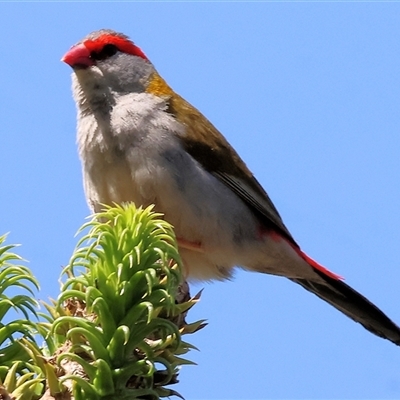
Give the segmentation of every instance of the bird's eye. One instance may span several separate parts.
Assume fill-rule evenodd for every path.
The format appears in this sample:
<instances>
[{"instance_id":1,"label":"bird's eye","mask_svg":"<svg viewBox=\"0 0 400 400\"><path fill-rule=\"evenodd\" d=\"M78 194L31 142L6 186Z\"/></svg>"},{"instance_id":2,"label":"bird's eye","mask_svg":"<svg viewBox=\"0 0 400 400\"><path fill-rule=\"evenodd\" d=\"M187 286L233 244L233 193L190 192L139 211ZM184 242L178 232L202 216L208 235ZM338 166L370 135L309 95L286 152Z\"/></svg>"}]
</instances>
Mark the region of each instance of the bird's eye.
<instances>
[{"instance_id":1,"label":"bird's eye","mask_svg":"<svg viewBox=\"0 0 400 400\"><path fill-rule=\"evenodd\" d=\"M118 49L115 45L111 44L107 44L98 52L94 52L96 51L91 52L91 58L95 60L104 60L112 56L117 53Z\"/></svg>"}]
</instances>

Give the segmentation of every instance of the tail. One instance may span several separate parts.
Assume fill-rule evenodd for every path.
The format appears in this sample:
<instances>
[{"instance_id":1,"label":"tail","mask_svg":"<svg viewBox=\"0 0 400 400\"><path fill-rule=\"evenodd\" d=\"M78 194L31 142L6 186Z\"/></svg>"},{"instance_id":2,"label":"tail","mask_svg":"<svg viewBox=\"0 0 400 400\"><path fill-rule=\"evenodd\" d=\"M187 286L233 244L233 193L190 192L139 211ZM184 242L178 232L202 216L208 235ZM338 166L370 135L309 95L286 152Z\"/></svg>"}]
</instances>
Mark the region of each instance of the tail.
<instances>
[{"instance_id":1,"label":"tail","mask_svg":"<svg viewBox=\"0 0 400 400\"><path fill-rule=\"evenodd\" d=\"M309 291L313 293L333 306L374 334L385 339L389 340L400 347L400 328L392 321L377 307L362 295L346 284L333 274L327 274L325 269L318 264L303 253L314 270L325 283L314 282L310 280L302 279L290 279L294 282L302 286Z\"/></svg>"}]
</instances>

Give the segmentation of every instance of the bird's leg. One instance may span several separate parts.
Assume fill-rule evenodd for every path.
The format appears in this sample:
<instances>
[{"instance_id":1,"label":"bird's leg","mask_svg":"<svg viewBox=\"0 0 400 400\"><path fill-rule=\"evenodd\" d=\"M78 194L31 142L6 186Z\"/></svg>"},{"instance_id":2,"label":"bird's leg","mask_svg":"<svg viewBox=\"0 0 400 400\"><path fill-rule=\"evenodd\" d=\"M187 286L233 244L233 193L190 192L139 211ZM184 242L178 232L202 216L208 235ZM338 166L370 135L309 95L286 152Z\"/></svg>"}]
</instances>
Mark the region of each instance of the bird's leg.
<instances>
[{"instance_id":1,"label":"bird's leg","mask_svg":"<svg viewBox=\"0 0 400 400\"><path fill-rule=\"evenodd\" d=\"M201 242L191 242L181 238L177 238L178 247L180 247L189 250L196 251L201 253L205 252L204 251L202 247Z\"/></svg>"}]
</instances>

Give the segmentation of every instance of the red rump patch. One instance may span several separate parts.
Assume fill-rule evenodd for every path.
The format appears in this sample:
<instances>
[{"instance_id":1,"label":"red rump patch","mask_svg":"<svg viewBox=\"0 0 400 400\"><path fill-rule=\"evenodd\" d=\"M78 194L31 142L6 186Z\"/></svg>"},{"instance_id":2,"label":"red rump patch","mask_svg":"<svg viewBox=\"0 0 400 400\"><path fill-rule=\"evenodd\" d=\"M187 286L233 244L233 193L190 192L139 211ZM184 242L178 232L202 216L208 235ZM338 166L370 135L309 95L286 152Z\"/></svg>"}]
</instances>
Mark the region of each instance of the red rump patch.
<instances>
[{"instance_id":1,"label":"red rump patch","mask_svg":"<svg viewBox=\"0 0 400 400\"><path fill-rule=\"evenodd\" d=\"M282 240L282 236L275 231L271 231L273 230L269 231L267 235L273 240L276 242L280 242L278 241ZM264 232L263 234L265 234Z\"/></svg>"},{"instance_id":2,"label":"red rump patch","mask_svg":"<svg viewBox=\"0 0 400 400\"><path fill-rule=\"evenodd\" d=\"M314 268L326 275L336 280L341 280L345 279L343 277L332 272L327 269L318 263L303 252L298 248L294 248L297 253L310 265Z\"/></svg>"},{"instance_id":3,"label":"red rump patch","mask_svg":"<svg viewBox=\"0 0 400 400\"><path fill-rule=\"evenodd\" d=\"M115 35L109 34L104 34L93 40L88 39L84 41L85 47L91 52L100 52L106 44L113 44L122 52L133 55L138 56L146 60L147 58L140 48L135 45L129 40Z\"/></svg>"},{"instance_id":4,"label":"red rump patch","mask_svg":"<svg viewBox=\"0 0 400 400\"><path fill-rule=\"evenodd\" d=\"M288 244L295 250L297 254L311 266L324 274L336 280L343 280L343 277L332 272L327 269L307 255L299 248L296 244L289 241L283 237L277 232L272 230L266 233L264 229L260 233L260 237L267 236L276 242L283 240L287 241Z\"/></svg>"}]
</instances>

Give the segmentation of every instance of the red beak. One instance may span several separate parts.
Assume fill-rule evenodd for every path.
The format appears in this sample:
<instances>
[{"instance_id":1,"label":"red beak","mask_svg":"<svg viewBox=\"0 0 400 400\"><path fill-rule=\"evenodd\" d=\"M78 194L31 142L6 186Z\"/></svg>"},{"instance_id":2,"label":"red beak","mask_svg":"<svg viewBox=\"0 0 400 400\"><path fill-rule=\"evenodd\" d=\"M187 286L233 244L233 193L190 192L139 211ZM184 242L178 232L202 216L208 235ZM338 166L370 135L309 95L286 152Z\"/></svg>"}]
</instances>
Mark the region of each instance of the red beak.
<instances>
[{"instance_id":1,"label":"red beak","mask_svg":"<svg viewBox=\"0 0 400 400\"><path fill-rule=\"evenodd\" d=\"M69 65L73 68L77 67L86 68L94 65L94 63L90 56L90 52L89 51L84 44L78 44L70 49L62 58L61 60Z\"/></svg>"}]
</instances>

